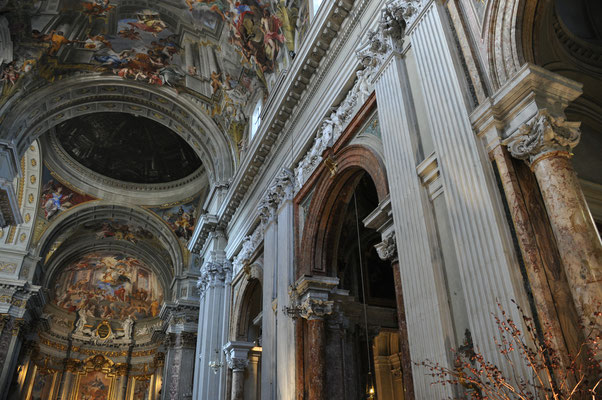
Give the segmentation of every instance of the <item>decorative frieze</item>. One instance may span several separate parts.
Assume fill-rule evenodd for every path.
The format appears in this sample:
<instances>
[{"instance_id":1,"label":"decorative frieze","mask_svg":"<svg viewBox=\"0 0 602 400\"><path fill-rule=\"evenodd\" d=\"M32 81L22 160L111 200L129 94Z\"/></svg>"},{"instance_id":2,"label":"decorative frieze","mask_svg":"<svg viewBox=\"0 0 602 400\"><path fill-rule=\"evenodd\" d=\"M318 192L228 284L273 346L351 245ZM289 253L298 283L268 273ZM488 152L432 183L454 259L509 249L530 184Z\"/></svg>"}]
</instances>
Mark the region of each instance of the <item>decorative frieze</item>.
<instances>
[{"instance_id":1,"label":"decorative frieze","mask_svg":"<svg viewBox=\"0 0 602 400\"><path fill-rule=\"evenodd\" d=\"M246 236L243 241L241 250L235 258L233 263L235 273L239 271L250 259L264 239L264 232L267 224L275 218L277 209L287 200L291 200L294 194L293 185L294 176L291 170L284 168L276 177L264 195L258 208L260 223L256 228L251 235Z\"/></svg>"},{"instance_id":2,"label":"decorative frieze","mask_svg":"<svg viewBox=\"0 0 602 400\"><path fill-rule=\"evenodd\" d=\"M545 109L541 109L533 119L520 127L518 131L502 142L507 146L513 157L523 160L527 160L531 164L547 153L555 152L559 151L564 152L569 152L579 143L580 137L580 122L571 122L567 121L562 117L554 117Z\"/></svg>"}]
</instances>

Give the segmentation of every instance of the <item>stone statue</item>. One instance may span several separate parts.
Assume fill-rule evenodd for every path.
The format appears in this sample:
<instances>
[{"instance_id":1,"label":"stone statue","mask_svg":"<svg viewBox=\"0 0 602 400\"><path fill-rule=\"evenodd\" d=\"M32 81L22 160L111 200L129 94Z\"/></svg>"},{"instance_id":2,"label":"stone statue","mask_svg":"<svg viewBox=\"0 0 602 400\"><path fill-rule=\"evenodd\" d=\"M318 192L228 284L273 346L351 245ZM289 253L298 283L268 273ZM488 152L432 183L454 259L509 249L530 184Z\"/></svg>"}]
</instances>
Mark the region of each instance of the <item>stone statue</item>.
<instances>
[{"instance_id":1,"label":"stone statue","mask_svg":"<svg viewBox=\"0 0 602 400\"><path fill-rule=\"evenodd\" d=\"M85 326L87 322L87 317L85 312L81 307L78 311L78 319L76 325L75 333L78 333L83 334L84 332Z\"/></svg>"},{"instance_id":2,"label":"stone statue","mask_svg":"<svg viewBox=\"0 0 602 400\"><path fill-rule=\"evenodd\" d=\"M123 325L124 337L128 339L132 337L134 321L130 315L123 323Z\"/></svg>"},{"instance_id":3,"label":"stone statue","mask_svg":"<svg viewBox=\"0 0 602 400\"><path fill-rule=\"evenodd\" d=\"M362 104L369 97L371 92L370 88L369 77L365 70L358 70L356 74L357 76L357 88L359 95L359 102Z\"/></svg>"},{"instance_id":4,"label":"stone statue","mask_svg":"<svg viewBox=\"0 0 602 400\"><path fill-rule=\"evenodd\" d=\"M405 34L406 26L406 21L404 17L405 7L400 3L394 2L383 9L379 23L381 31L385 37L389 37L396 42L400 42Z\"/></svg>"}]
</instances>

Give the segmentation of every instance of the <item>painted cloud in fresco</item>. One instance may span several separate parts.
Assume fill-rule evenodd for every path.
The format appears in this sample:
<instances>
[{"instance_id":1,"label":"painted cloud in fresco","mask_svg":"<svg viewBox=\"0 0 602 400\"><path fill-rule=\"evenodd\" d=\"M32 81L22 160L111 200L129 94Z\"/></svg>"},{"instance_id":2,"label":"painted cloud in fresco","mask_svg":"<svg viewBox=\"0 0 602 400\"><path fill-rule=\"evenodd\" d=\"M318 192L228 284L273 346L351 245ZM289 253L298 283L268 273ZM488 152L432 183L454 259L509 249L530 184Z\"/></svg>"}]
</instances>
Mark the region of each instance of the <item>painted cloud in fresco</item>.
<instances>
[{"instance_id":1,"label":"painted cloud in fresco","mask_svg":"<svg viewBox=\"0 0 602 400\"><path fill-rule=\"evenodd\" d=\"M161 287L155 274L139 259L112 252L99 252L89 254L74 262L64 269L55 285L53 304L70 312L76 312L82 309L91 317L106 319L119 319L123 320L130 316L138 319L154 317L158 314L163 297Z\"/></svg>"}]
</instances>

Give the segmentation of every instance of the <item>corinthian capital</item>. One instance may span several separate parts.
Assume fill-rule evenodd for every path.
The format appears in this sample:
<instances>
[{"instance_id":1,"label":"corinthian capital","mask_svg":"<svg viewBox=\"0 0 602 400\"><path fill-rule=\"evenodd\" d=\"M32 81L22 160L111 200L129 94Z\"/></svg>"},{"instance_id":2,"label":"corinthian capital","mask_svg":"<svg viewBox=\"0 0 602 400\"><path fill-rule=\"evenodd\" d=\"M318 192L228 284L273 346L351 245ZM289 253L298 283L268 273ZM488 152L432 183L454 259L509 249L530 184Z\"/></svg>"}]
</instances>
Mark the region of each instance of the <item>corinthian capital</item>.
<instances>
[{"instance_id":1,"label":"corinthian capital","mask_svg":"<svg viewBox=\"0 0 602 400\"><path fill-rule=\"evenodd\" d=\"M314 298L310 297L306 297L300 306L299 313L301 317L306 319L311 320L321 319L328 315L332 314L334 302L332 301Z\"/></svg>"},{"instance_id":2,"label":"corinthian capital","mask_svg":"<svg viewBox=\"0 0 602 400\"><path fill-rule=\"evenodd\" d=\"M380 258L384 261L394 261L397 257L397 251L396 240L394 232L388 236L381 242L375 245L375 248Z\"/></svg>"},{"instance_id":3,"label":"corinthian capital","mask_svg":"<svg viewBox=\"0 0 602 400\"><path fill-rule=\"evenodd\" d=\"M537 116L530 121L519 128L520 129L503 142L507 147L512 156L518 159L525 160L531 164L544 154L556 151L569 152L579 143L580 137L579 122L570 122L560 117L553 117L544 108L538 112Z\"/></svg>"},{"instance_id":4,"label":"corinthian capital","mask_svg":"<svg viewBox=\"0 0 602 400\"><path fill-rule=\"evenodd\" d=\"M230 282L232 269L231 264L228 260L221 262L206 262L201 269L201 276L197 282L197 287L199 288L201 295L210 287L223 286Z\"/></svg>"}]
</instances>

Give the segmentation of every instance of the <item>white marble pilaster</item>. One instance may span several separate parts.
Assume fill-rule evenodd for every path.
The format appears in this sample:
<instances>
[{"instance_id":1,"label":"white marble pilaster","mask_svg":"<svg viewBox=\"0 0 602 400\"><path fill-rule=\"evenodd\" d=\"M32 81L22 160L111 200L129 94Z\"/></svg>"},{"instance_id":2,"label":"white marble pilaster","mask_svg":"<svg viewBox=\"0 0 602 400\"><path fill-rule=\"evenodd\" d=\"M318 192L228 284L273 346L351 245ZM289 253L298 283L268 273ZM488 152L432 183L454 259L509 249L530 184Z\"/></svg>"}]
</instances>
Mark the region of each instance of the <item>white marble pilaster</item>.
<instances>
[{"instance_id":1,"label":"white marble pilaster","mask_svg":"<svg viewBox=\"0 0 602 400\"><path fill-rule=\"evenodd\" d=\"M274 301L277 301L276 294L277 287L276 274L278 249L277 246L277 222L274 215L275 211L272 205L266 205L264 209L262 218L265 224L264 241L264 253L263 294L262 319L262 354L263 354L261 366L261 396L262 400L271 400L276 398L276 375L277 363L276 340L276 316L273 307Z\"/></svg>"},{"instance_id":2,"label":"white marble pilaster","mask_svg":"<svg viewBox=\"0 0 602 400\"><path fill-rule=\"evenodd\" d=\"M522 304L524 295L513 247L505 221L496 215L503 215L490 164L481 143L477 139L472 129L465 95L468 91L458 76L464 73L455 60L445 26L444 12L438 2L432 2L411 33L410 40L416 56L417 67L423 89L428 118L438 159L448 212L468 311L469 323L475 345L486 358L501 367L509 376L513 376L512 368L517 376L527 376L516 355L512 354L514 366L510 366L497 349L494 340L498 332L492 313L498 313L498 300L520 328L521 319L510 300L514 299Z\"/></svg>"},{"instance_id":3,"label":"white marble pilaster","mask_svg":"<svg viewBox=\"0 0 602 400\"><path fill-rule=\"evenodd\" d=\"M295 395L295 343L295 330L293 318L287 315L286 310L291 307L291 301L289 293L290 288L294 281L294 213L292 200L293 196L293 178L292 173L284 170L279 181L279 208L277 212L277 301L278 305L277 314L276 348L278 365L277 374L277 399L292 399Z\"/></svg>"},{"instance_id":4,"label":"white marble pilaster","mask_svg":"<svg viewBox=\"0 0 602 400\"><path fill-rule=\"evenodd\" d=\"M449 366L444 333L443 321L449 313L445 300L437 289L433 249L425 221L429 217L428 200L416 171L416 146L412 138L416 136L411 97L407 89L408 85L402 58L394 53L385 65L375 84L381 130L385 152L385 160L390 189L391 203L398 249L401 280L404 297L410 355L413 362L419 362L426 359L435 360L442 365ZM420 367L413 365L414 390L417 399L443 398L452 396L450 388L439 385L431 385L431 380Z\"/></svg>"},{"instance_id":5,"label":"white marble pilaster","mask_svg":"<svg viewBox=\"0 0 602 400\"><path fill-rule=\"evenodd\" d=\"M225 259L225 254L222 250L225 244L225 240L222 234L216 234L210 238L213 250L207 251L204 264L201 268L201 278L199 279L200 297L199 324L198 331L195 376L193 394L193 399L221 399L226 397L226 373L225 360L222 349L227 340L228 324L230 312L231 274L231 263Z\"/></svg>"}]
</instances>

